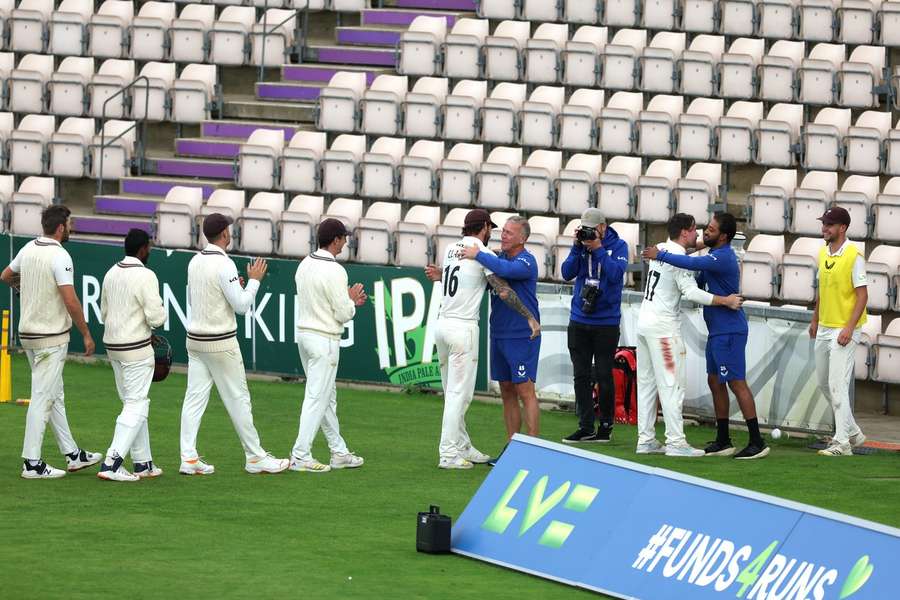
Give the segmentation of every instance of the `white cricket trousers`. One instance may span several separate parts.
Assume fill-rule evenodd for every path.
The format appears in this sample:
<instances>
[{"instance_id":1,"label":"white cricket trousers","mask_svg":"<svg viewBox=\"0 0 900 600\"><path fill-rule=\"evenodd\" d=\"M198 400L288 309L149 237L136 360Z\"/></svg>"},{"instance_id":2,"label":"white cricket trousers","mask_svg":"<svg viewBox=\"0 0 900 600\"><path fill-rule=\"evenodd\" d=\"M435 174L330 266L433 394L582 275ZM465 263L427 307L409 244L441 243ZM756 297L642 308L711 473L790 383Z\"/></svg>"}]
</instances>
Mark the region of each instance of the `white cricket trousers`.
<instances>
[{"instance_id":1,"label":"white cricket trousers","mask_svg":"<svg viewBox=\"0 0 900 600\"><path fill-rule=\"evenodd\" d=\"M42 455L43 436L49 420L60 451L64 454L71 454L79 449L73 437L66 416L64 397L63 371L68 343L38 350L25 350L32 374L31 387L31 399L27 412L22 457L27 460L39 460Z\"/></svg>"},{"instance_id":2,"label":"white cricket trousers","mask_svg":"<svg viewBox=\"0 0 900 600\"><path fill-rule=\"evenodd\" d=\"M681 446L686 444L683 428L683 407L686 385L686 376L685 372L686 352L682 338L678 336L663 338L646 337L638 333L637 355L638 444L646 444L655 440L655 427L657 412L657 394L662 408L666 432L666 445Z\"/></svg>"},{"instance_id":3,"label":"white cricket trousers","mask_svg":"<svg viewBox=\"0 0 900 600\"><path fill-rule=\"evenodd\" d=\"M116 421L114 436L106 455L109 459L116 455L126 459L130 452L133 462L146 462L152 460L147 422L148 418L150 400L148 396L154 371L155 362L152 356L142 360L125 362L113 359L109 360L114 374L118 394L124 406Z\"/></svg>"},{"instance_id":4,"label":"white cricket trousers","mask_svg":"<svg viewBox=\"0 0 900 600\"><path fill-rule=\"evenodd\" d=\"M258 434L253 423L251 399L247 384L242 356L239 349L220 352L199 352L188 349L188 375L187 388L182 410L180 443L182 460L192 460L198 458L196 442L201 420L208 403L212 386L214 382L241 442L247 459L265 457L267 452L261 447Z\"/></svg>"},{"instance_id":5,"label":"white cricket trousers","mask_svg":"<svg viewBox=\"0 0 900 600\"><path fill-rule=\"evenodd\" d=\"M303 331L297 334L299 354L303 370L306 375L305 393L300 417L298 437L292 450L292 457L299 461L312 461L311 448L316 435L321 426L331 454L345 454L349 452L346 444L339 431L339 424L336 412L336 378L339 361L340 340L311 332Z\"/></svg>"},{"instance_id":6,"label":"white cricket trousers","mask_svg":"<svg viewBox=\"0 0 900 600\"><path fill-rule=\"evenodd\" d=\"M853 336L846 346L841 346L837 340L841 330L836 328L820 327L818 327L814 348L816 372L819 387L833 408L835 427L834 442L844 445L849 444L849 438L861 432L853 416L849 393L850 386L853 382L855 352L859 339L859 330L854 331Z\"/></svg>"},{"instance_id":7,"label":"white cricket trousers","mask_svg":"<svg viewBox=\"0 0 900 600\"><path fill-rule=\"evenodd\" d=\"M444 406L439 454L442 459L453 459L472 445L466 429L465 416L473 397L477 372L479 327L476 321L456 319L440 319L437 323L435 338L440 365L441 377L444 393Z\"/></svg>"}]
</instances>

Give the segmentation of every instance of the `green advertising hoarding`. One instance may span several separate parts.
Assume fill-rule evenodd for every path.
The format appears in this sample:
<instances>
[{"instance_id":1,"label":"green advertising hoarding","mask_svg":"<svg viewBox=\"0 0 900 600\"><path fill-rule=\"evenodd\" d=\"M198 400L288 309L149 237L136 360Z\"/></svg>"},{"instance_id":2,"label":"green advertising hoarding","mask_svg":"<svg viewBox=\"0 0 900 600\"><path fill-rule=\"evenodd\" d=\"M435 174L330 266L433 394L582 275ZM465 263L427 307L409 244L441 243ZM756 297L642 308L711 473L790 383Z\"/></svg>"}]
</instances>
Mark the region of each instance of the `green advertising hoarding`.
<instances>
[{"instance_id":1,"label":"green advertising hoarding","mask_svg":"<svg viewBox=\"0 0 900 600\"><path fill-rule=\"evenodd\" d=\"M350 283L362 283L369 297L344 332L338 377L343 380L423 387L440 388L440 375L434 335L441 298L439 286L427 280L422 269L350 264L347 268ZM238 336L248 370L287 376L303 375L294 341L296 302L294 275L299 261L270 258L268 273L257 294L255 310L238 317ZM175 363L186 363L185 332L189 314L187 299L187 266L194 253L189 251L154 249L148 265L157 274L168 319L159 332L172 343ZM100 297L103 276L123 254L121 246L70 241L65 246L72 257L76 275L76 290L83 305L86 319L97 344L97 354L103 354ZM487 302L483 300L480 351L476 389L487 390ZM29 239L4 235L0 239L0 260L4 267ZM83 352L81 336L73 330L70 352ZM240 273L245 274L249 258L233 257ZM4 309L9 306L11 294L3 292L1 303ZM15 313L19 301L13 299Z\"/></svg>"}]
</instances>

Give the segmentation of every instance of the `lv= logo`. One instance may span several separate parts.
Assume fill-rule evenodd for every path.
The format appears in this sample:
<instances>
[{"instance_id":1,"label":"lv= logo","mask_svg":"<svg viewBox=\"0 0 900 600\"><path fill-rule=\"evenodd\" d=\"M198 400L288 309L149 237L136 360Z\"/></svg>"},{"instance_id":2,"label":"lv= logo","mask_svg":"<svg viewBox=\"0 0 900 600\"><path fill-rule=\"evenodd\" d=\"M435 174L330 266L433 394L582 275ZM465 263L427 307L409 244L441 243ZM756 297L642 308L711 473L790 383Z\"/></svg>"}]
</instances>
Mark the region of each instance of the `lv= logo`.
<instances>
[{"instance_id":1,"label":"lv= logo","mask_svg":"<svg viewBox=\"0 0 900 600\"><path fill-rule=\"evenodd\" d=\"M565 499L563 508L576 512L585 512L591 505L599 492L597 488L579 484L572 485L571 481L566 481L547 495L549 476L544 475L533 484L518 530L518 537L522 536L545 517L549 512ZM508 505L530 474L528 470L520 469L483 523L482 529L503 535L521 511ZM538 544L550 548L557 549L562 546L575 528L573 524L553 519L548 525L538 540Z\"/></svg>"}]
</instances>

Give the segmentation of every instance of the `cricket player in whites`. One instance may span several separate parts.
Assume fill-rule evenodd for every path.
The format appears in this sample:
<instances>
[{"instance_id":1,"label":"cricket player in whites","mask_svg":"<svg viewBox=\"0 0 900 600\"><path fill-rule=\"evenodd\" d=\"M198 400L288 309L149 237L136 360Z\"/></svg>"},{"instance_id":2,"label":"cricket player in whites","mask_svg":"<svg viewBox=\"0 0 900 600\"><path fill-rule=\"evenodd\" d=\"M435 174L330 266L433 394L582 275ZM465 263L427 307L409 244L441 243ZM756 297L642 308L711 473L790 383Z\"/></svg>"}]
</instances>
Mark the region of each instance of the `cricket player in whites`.
<instances>
[{"instance_id":1,"label":"cricket player in whites","mask_svg":"<svg viewBox=\"0 0 900 600\"><path fill-rule=\"evenodd\" d=\"M698 457L706 455L704 450L691 447L687 442L683 430L683 404L686 386L685 375L685 348L681 333L681 312L680 305L682 298L704 305L726 306L733 310L739 310L743 299L735 293L726 297L716 296L699 288L692 272L653 259L649 264L644 295L638 320L637 360L638 430L637 454L662 454L675 457ZM694 248L698 236L694 217L679 212L667 222L668 241L656 247L671 254L684 255L687 248ZM666 433L665 447L656 439L655 428L657 409L657 394L663 411Z\"/></svg>"},{"instance_id":2,"label":"cricket player in whites","mask_svg":"<svg viewBox=\"0 0 900 600\"><path fill-rule=\"evenodd\" d=\"M32 372L31 399L26 417L23 453L24 464L21 476L26 479L50 479L63 477L65 472L47 465L41 458L44 433L49 420L60 450L65 456L68 471L72 472L94 465L102 459L102 454L81 450L74 440L67 420L64 399L63 371L73 321L83 336L86 356L94 353L95 345L87 326L81 304L75 292L73 264L70 255L61 245L70 238L70 210L61 204L45 208L41 217L43 236L27 243L0 276L4 283L20 290L21 304L19 323L19 336Z\"/></svg>"},{"instance_id":3,"label":"cricket player in whites","mask_svg":"<svg viewBox=\"0 0 900 600\"><path fill-rule=\"evenodd\" d=\"M124 241L125 257L110 268L103 279L101 297L101 316L105 326L103 339L114 374L117 390L124 406L116 421L114 436L98 475L100 479L122 482L133 482L143 478L159 477L163 471L152 462L147 421L150 401L148 396L154 372L155 360L151 345L152 329L160 326L166 321L166 313L159 292L159 284L155 273L145 266L149 258L151 243L149 235L141 229L130 229ZM122 464L130 452L134 465L134 473L128 472Z\"/></svg>"},{"instance_id":4,"label":"cricket player in whites","mask_svg":"<svg viewBox=\"0 0 900 600\"><path fill-rule=\"evenodd\" d=\"M444 469L471 469L474 463L487 463L491 457L474 448L466 430L465 415L474 393L479 351L479 312L486 284L490 284L503 301L527 319L532 332L532 339L540 333L540 326L534 317L524 306L509 284L476 261L463 259L462 252L466 247L476 247L482 252L493 253L485 246L495 225L485 209L473 209L465 217L461 240L447 247L439 273L434 266L425 269L429 278L439 277L442 288L442 302L435 336L444 391L444 407L438 466Z\"/></svg>"},{"instance_id":5,"label":"cricket player in whites","mask_svg":"<svg viewBox=\"0 0 900 600\"><path fill-rule=\"evenodd\" d=\"M267 263L258 258L248 268L249 281L244 289L235 264L225 253L232 239L229 229L234 220L219 213L206 215L202 227L209 244L191 259L188 268L188 293L191 309L186 345L188 356L187 388L182 409L180 442L182 462L179 471L186 475L208 475L214 473L214 466L201 460L196 450L196 441L202 416L208 403L211 387L215 384L244 449L246 459L245 470L250 473L278 473L288 469L288 459L276 459L263 449L253 422L251 402L240 348L237 339L237 326L235 313L244 315L252 306L261 281L266 274Z\"/></svg>"}]
</instances>

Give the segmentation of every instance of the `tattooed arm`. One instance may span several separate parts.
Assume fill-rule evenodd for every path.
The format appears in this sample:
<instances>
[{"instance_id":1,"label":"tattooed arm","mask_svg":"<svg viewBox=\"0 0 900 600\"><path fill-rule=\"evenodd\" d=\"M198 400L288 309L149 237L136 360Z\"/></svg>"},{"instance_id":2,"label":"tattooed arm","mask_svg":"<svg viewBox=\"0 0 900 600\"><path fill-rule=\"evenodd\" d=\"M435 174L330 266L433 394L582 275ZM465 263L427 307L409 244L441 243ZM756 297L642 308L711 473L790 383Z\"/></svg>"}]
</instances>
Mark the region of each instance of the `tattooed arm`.
<instances>
[{"instance_id":1,"label":"tattooed arm","mask_svg":"<svg viewBox=\"0 0 900 600\"><path fill-rule=\"evenodd\" d=\"M505 303L526 319L531 330L531 340L539 335L541 329L540 325L515 292L505 280L492 273L487 275L487 281L495 291L504 303Z\"/></svg>"}]
</instances>

